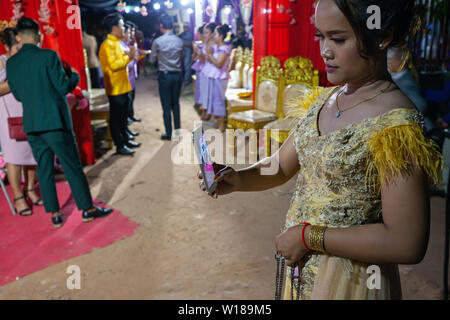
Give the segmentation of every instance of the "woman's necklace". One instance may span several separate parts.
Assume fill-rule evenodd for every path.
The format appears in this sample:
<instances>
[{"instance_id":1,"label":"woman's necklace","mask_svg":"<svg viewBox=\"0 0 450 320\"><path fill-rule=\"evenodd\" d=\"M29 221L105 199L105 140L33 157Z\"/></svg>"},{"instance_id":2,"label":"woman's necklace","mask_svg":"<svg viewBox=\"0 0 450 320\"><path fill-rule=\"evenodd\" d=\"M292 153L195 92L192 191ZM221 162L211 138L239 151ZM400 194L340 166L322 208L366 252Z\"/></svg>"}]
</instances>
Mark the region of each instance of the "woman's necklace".
<instances>
[{"instance_id":1,"label":"woman's necklace","mask_svg":"<svg viewBox=\"0 0 450 320\"><path fill-rule=\"evenodd\" d=\"M363 103L374 99L380 95L384 93L390 88L392 83L390 81L388 87L382 90L372 97L371 97L360 102L344 110L340 110L339 107L338 99L344 90L345 89L341 89L341 90L337 96L336 99L336 106L338 111L336 112L335 117L338 118L339 118L342 113L349 110L354 108L359 105Z\"/></svg>"}]
</instances>

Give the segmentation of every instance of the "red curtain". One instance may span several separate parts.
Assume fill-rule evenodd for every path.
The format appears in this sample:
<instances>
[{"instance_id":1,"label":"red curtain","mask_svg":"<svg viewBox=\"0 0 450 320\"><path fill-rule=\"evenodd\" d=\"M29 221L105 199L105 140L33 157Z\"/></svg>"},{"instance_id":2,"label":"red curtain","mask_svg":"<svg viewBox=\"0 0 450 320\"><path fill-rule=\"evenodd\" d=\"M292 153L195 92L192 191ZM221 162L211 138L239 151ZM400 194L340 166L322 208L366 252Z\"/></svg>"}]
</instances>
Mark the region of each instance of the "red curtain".
<instances>
[{"instance_id":1,"label":"red curtain","mask_svg":"<svg viewBox=\"0 0 450 320\"><path fill-rule=\"evenodd\" d=\"M87 85L82 41L81 22L78 0L0 0L0 28L12 23L11 20L14 16L13 5L21 5L24 16L31 18L39 22L41 29L45 36L42 47L51 49L57 51L61 59L67 62L77 70L80 75L81 80L78 86L83 90L87 89ZM89 108L82 110L72 110L72 117L75 134L79 149L81 160L83 164L92 164L96 162L91 125L91 121ZM4 53L4 49L1 45L0 54Z\"/></svg>"},{"instance_id":2,"label":"red curtain","mask_svg":"<svg viewBox=\"0 0 450 320\"><path fill-rule=\"evenodd\" d=\"M315 69L319 70L320 78L320 85L325 86L330 85L326 76L325 65L321 56L319 43L315 39L315 26L312 18L314 15L315 9L314 5L315 0L299 0L295 1L285 0L259 0L254 2L254 60L256 66L260 65L261 58L267 55L273 55L279 58L282 63L289 57L298 56L306 57L312 60Z\"/></svg>"},{"instance_id":3,"label":"red curtain","mask_svg":"<svg viewBox=\"0 0 450 320\"><path fill-rule=\"evenodd\" d=\"M290 55L295 56L299 55L311 59L314 65L314 69L319 70L320 78L320 84L324 86L332 85L327 81L327 77L325 69L325 65L321 56L319 42L316 41L315 34L316 34L314 21L315 5L316 0L304 0L298 1L291 2L291 6L295 22L291 27L290 40L291 45L290 50Z\"/></svg>"}]
</instances>

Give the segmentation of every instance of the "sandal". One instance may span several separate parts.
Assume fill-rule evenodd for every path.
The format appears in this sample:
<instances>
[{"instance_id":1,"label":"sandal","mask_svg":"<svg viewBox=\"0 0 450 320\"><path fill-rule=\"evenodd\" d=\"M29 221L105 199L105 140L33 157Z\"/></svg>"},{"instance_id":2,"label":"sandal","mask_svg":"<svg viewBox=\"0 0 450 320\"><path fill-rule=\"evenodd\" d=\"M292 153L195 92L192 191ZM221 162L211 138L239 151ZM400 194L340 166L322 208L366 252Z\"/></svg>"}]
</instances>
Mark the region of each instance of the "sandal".
<instances>
[{"instance_id":1,"label":"sandal","mask_svg":"<svg viewBox=\"0 0 450 320\"><path fill-rule=\"evenodd\" d=\"M33 205L38 206L42 206L44 205L43 200L42 198L38 198L38 200L36 200L33 204ZM36 190L34 189L30 189L28 190L24 189L24 194L28 196L28 192L33 192ZM30 199L31 201L31 198Z\"/></svg>"},{"instance_id":2,"label":"sandal","mask_svg":"<svg viewBox=\"0 0 450 320\"><path fill-rule=\"evenodd\" d=\"M32 210L29 208L23 210L19 212L18 212L20 216L31 216L32 214ZM16 202L20 200L25 199L26 201L25 196L23 196L13 199L14 202ZM16 210L17 212L17 209Z\"/></svg>"}]
</instances>

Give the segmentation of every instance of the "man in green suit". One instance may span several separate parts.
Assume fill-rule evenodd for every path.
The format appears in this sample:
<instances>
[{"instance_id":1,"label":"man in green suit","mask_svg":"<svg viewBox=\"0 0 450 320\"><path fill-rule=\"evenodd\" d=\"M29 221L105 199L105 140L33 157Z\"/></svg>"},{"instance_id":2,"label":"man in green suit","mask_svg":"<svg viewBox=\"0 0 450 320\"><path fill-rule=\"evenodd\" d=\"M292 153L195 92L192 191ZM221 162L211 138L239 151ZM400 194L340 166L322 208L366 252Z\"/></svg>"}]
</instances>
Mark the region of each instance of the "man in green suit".
<instances>
[{"instance_id":1,"label":"man in green suit","mask_svg":"<svg viewBox=\"0 0 450 320\"><path fill-rule=\"evenodd\" d=\"M83 171L73 131L71 117L65 96L75 88L79 81L79 76L74 68L68 77L56 52L52 50L39 48L38 43L42 43L43 37L40 33L38 23L28 18L23 18L18 21L17 29L18 33L17 39L22 45L22 49L7 62L7 78L9 86L16 99L23 103L23 125L33 152L34 157L38 163L37 172L46 211L52 213L52 220L55 227L60 227L62 222L56 189L53 163L55 154L60 161L70 186L78 208L83 211L82 215L83 221L87 222L108 214L113 210L94 206L86 177Z\"/></svg>"}]
</instances>

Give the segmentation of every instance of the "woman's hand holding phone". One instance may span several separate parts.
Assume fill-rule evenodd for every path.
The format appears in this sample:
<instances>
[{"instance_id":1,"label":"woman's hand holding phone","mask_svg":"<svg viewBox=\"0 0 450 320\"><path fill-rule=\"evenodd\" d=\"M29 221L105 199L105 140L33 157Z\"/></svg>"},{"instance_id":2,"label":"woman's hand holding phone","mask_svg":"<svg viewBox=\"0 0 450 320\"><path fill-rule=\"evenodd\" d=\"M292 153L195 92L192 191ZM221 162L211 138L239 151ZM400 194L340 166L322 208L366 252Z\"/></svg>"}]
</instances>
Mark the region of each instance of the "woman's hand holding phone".
<instances>
[{"instance_id":1,"label":"woman's hand holding phone","mask_svg":"<svg viewBox=\"0 0 450 320\"><path fill-rule=\"evenodd\" d=\"M211 196L212 198L217 199L219 195L223 195L228 194L234 192L238 189L239 181L239 173L232 168L228 166L213 163L213 166L215 174L215 181L217 182L217 186L214 192ZM201 190L206 192L206 189L200 169L198 173L198 178L202 180L199 184Z\"/></svg>"}]
</instances>

